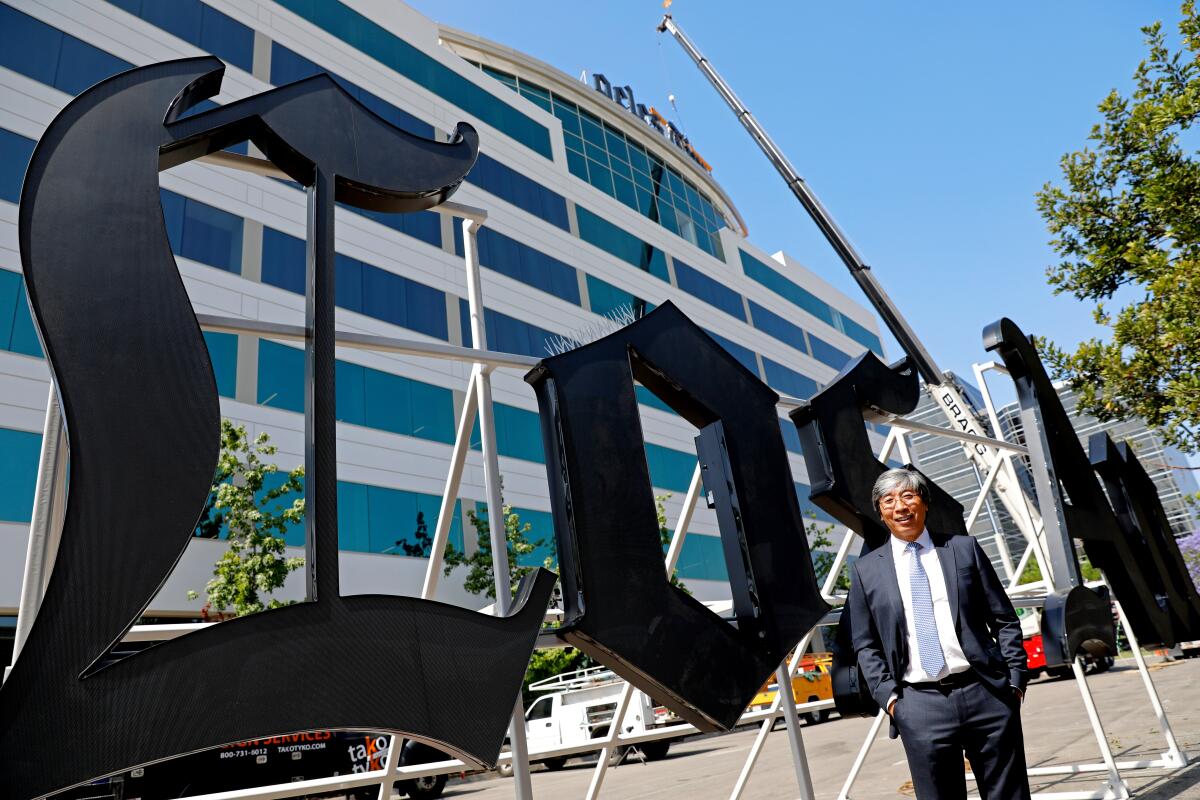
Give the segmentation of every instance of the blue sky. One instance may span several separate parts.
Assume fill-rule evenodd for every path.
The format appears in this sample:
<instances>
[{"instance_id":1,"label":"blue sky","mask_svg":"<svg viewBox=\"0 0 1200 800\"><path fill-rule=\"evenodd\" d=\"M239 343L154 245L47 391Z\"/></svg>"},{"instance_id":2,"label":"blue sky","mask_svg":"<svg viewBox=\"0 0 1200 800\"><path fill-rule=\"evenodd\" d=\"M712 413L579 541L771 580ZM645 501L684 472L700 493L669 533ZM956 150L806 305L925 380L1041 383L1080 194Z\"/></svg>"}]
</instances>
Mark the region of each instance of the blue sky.
<instances>
[{"instance_id":1,"label":"blue sky","mask_svg":"<svg viewBox=\"0 0 1200 800\"><path fill-rule=\"evenodd\" d=\"M669 10L774 138L856 245L941 366L969 376L971 363L987 358L979 342L983 326L1005 315L1025 329L1067 345L1100 333L1086 304L1053 295L1044 280L1045 267L1055 261L1033 195L1046 181L1059 181L1058 158L1082 146L1099 116L1095 105L1113 88L1127 91L1132 73L1145 52L1140 27L1159 19L1177 43L1178 2L951 3L947 2L723 3L676 0ZM434 20L481 35L542 59L570 74L602 72L615 84L631 84L639 100L666 112L673 93L677 109L673 114L748 222L751 240L771 253L782 248L858 300L863 296L833 252L735 118L673 40L654 31L662 13L661 0L611 0L601 3L417 0L410 4ZM996 381L997 395L1008 399L1013 393ZM889 340L888 355L897 358L900 349Z\"/></svg>"}]
</instances>

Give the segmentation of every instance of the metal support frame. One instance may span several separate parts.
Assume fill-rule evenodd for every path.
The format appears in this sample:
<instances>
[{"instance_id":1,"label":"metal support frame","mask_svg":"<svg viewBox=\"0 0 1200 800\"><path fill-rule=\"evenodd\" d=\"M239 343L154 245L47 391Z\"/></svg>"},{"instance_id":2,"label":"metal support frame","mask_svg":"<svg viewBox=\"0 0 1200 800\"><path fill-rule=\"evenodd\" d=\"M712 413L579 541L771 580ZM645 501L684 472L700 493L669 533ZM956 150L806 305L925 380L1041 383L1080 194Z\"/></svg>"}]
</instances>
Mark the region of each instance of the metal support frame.
<instances>
[{"instance_id":1,"label":"metal support frame","mask_svg":"<svg viewBox=\"0 0 1200 800\"><path fill-rule=\"evenodd\" d=\"M436 210L464 218L464 256L473 339L472 348L346 332L336 334L336 346L463 362L473 365L457 430L433 544L420 596L431 600L436 594L442 559L475 419L479 418L498 601L493 612L504 615L511 601L490 380L494 368L529 369L539 359L487 350L476 234L487 218L486 211L448 201ZM39 607L58 547L65 507L67 440L55 385L50 382L13 658L17 658ZM1099 792L1037 795L1045 799L1128 797L1120 769L1178 768L1188 764L1188 754L1180 750L1126 617L1118 604L1118 613L1168 747L1159 759L1122 763L1113 759L1079 659L1072 666L1104 763L1064 765L1031 769L1030 775L1106 772L1109 780ZM832 701L795 704L790 680L813 636L814 627L778 671L779 690L769 709L744 713L741 722L763 722L730 797L740 797L775 720L783 716L787 722L794 767L802 798L812 800L812 787L796 711L832 708ZM307 793L380 785L380 800L389 797L393 780L454 772L464 767L457 759L400 768L398 737L392 737L384 768L372 772L198 796L194 800L270 800ZM984 494L997 479L1017 488L1013 456L1029 452L1024 446L895 417L879 457L885 461L894 449L904 461L913 461L903 430L920 431L996 449L982 476ZM621 735L620 723L633 691L627 684L588 791L590 799L600 791L612 747L681 736L696 731L691 725L681 724L639 734ZM205 329L299 341L306 339L305 327L200 314L196 318ZM522 800L532 798L523 711L518 697L510 730L511 750L499 759L513 762L515 795ZM1014 586L1029 557L1035 558L1046 576L1050 575L1041 539L1044 534L1026 497L1024 514L1013 516L1029 541L1010 579L1009 593L1053 584ZM699 471L697 467L666 558L668 574L677 562L699 494ZM267 161L221 153L200 160L269 177L287 177ZM134 626L125 641L163 640L182 635L212 623ZM843 600L832 589L848 557L855 536L847 530L821 592L827 601L837 604ZM887 715L878 713L838 796L845 800ZM1005 371L996 363L975 364L975 372L995 433L1001 430L982 372L990 369ZM538 753L564 755L595 751L595 742ZM780 407L786 410L804 403L796 398L781 397ZM1038 605L1041 597L1013 598L1019 606ZM817 624L835 624L839 613L834 610ZM978 500L972 510L972 518L981 511Z\"/></svg>"}]
</instances>

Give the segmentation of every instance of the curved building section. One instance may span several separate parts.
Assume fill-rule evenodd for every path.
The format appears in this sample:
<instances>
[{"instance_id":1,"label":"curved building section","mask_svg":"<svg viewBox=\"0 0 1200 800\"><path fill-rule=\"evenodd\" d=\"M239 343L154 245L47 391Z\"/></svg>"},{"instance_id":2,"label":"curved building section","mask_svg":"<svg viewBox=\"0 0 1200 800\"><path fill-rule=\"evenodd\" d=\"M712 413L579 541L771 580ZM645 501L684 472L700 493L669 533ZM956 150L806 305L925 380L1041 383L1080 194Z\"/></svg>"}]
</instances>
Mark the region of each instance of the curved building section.
<instances>
[{"instance_id":1,"label":"curved building section","mask_svg":"<svg viewBox=\"0 0 1200 800\"><path fill-rule=\"evenodd\" d=\"M645 99L591 76L586 84L530 56L438 24L395 0L172 0L91 0L65 16L34 0L0 0L0 617L16 614L49 376L27 308L16 233L19 186L35 142L64 104L93 83L135 65L212 52L228 64L218 105L326 71L357 99L394 125L426 137L444 137L464 120L480 133L481 156L455 199L489 211L479 238L489 348L541 357L551 339L593 328L616 309L651 308L669 299L760 378L781 393L807 398L865 347L882 353L876 319L863 304L839 292L791 256L752 244L737 209L692 143L681 142ZM338 488L341 584L345 593L418 593L427 562L419 534L434 527L469 368L456 363L350 350L337 352ZM192 304L198 312L293 324L304 323L305 194L293 184L191 162L160 174L161 204L170 242ZM460 220L438 210L396 216L340 207L337 212L337 320L340 329L453 344L470 344ZM206 333L224 416L272 437L284 470L303 461L304 354L294 344L248 335ZM536 402L520 374L499 370L493 379L505 497L541 544L526 560L534 566L552 553L553 539ZM646 458L656 495L665 495L668 518L675 519L695 465L694 428L639 387ZM715 516L703 507L695 516L679 566L683 579L701 600L729 596ZM203 601L186 599L188 590L202 591L225 544L198 536L149 610L153 617L193 617ZM477 433L453 513L452 542L470 553L477 545L470 518L485 498ZM440 581L439 599L474 607L488 602L466 593L457 572ZM795 428L780 417L794 479L805 475ZM283 596L302 597L304 584L296 572ZM289 546L304 545L299 526L287 535ZM804 509L809 487L794 481Z\"/></svg>"}]
</instances>

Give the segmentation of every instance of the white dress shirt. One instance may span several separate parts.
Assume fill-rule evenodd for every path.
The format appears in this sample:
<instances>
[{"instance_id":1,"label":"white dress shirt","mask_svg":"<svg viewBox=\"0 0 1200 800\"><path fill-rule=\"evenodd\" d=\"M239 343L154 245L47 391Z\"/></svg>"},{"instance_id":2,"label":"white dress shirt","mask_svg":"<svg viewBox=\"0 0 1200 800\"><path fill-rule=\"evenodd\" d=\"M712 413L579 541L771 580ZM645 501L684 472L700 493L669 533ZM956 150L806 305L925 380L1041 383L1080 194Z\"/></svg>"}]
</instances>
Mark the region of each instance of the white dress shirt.
<instances>
[{"instance_id":1,"label":"white dress shirt","mask_svg":"<svg viewBox=\"0 0 1200 800\"><path fill-rule=\"evenodd\" d=\"M907 669L901 679L905 684L938 680L950 674L964 672L970 668L956 633L946 587L945 577L941 568L937 551L928 531L924 530L915 541L922 546L919 557L928 579L937 630L943 653L945 665L938 675L929 675L921 665L915 619L913 611L910 573L911 559L917 556L907 549L907 542L895 536L890 539L898 585L904 608L908 657Z\"/></svg>"}]
</instances>

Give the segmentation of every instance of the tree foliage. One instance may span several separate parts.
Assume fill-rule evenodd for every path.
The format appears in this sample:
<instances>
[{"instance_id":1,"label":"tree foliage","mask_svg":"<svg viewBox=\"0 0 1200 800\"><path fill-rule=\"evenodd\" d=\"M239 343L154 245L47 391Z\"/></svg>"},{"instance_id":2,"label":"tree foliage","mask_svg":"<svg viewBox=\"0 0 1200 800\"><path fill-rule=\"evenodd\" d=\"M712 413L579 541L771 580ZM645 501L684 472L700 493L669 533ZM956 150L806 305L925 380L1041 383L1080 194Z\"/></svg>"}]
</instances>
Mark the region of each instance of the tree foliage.
<instances>
[{"instance_id":1,"label":"tree foliage","mask_svg":"<svg viewBox=\"0 0 1200 800\"><path fill-rule=\"evenodd\" d=\"M1092 128L1089 146L1061 158L1063 186L1047 183L1037 195L1039 209L1053 237L1050 243L1062 260L1046 272L1055 292L1095 302L1094 319L1112 332L1107 341L1095 338L1080 343L1073 352L1043 342L1044 354L1058 377L1066 378L1079 395L1080 409L1104 421L1140 416L1174 444L1190 452L1200 451L1200 338L1195 325L1200 316L1200 170L1194 125L1200 115L1200 25L1193 0L1182 5L1182 51L1171 53L1160 22L1143 28L1149 51L1134 73L1134 89L1128 98L1114 89L1098 106L1103 120ZM1111 311L1105 304L1118 293L1133 300Z\"/></svg>"},{"instance_id":2,"label":"tree foliage","mask_svg":"<svg viewBox=\"0 0 1200 800\"><path fill-rule=\"evenodd\" d=\"M268 460L278 451L265 432L250 440L244 427L223 418L221 426L221 451L206 514L197 528L197 535L216 539L221 530L227 530L228 548L214 566L214 577L207 583L205 613L225 614L229 609L236 617L288 604L269 595L283 585L288 574L303 565L304 558L287 558L284 537L289 526L303 521L305 510L304 497L292 497L291 504L280 507L290 494L302 494L304 470L302 466L287 473L284 482L264 491L264 487L279 468Z\"/></svg>"},{"instance_id":3,"label":"tree foliage","mask_svg":"<svg viewBox=\"0 0 1200 800\"><path fill-rule=\"evenodd\" d=\"M454 568L464 564L469 569L463 583L468 592L485 595L491 599L496 599L495 582L489 520L472 509L467 514L469 521L477 532L477 546L474 553L467 555L448 542L444 556L444 574L448 576ZM529 541L526 535L533 529L529 522L523 523L511 505L503 504L502 509L507 546L509 575L512 590L514 594L521 577L533 567L521 565L521 557L529 555L544 544L543 540Z\"/></svg>"}]
</instances>

